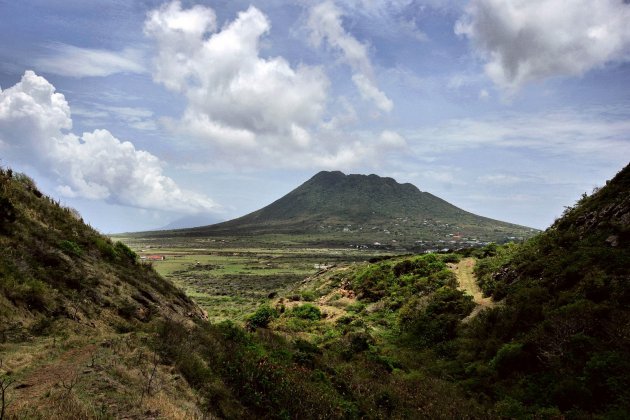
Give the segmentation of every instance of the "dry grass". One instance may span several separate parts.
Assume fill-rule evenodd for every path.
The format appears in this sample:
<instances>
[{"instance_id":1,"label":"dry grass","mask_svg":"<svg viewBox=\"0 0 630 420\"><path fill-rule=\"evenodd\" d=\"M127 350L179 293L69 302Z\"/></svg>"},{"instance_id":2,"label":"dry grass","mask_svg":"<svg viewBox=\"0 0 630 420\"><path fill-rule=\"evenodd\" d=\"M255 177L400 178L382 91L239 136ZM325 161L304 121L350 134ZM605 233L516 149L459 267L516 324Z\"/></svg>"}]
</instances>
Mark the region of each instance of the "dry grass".
<instances>
[{"instance_id":1,"label":"dry grass","mask_svg":"<svg viewBox=\"0 0 630 420\"><path fill-rule=\"evenodd\" d=\"M109 334L88 338L74 335L64 343L50 338L35 339L27 344L3 345L3 358L3 372L9 372L15 380L8 393L10 403L8 408L7 419L24 419L148 418L181 419L196 419L204 417L197 407L196 393L175 372L172 366L162 364L148 345L148 336L140 334ZM150 375L155 364L155 374Z\"/></svg>"}]
</instances>

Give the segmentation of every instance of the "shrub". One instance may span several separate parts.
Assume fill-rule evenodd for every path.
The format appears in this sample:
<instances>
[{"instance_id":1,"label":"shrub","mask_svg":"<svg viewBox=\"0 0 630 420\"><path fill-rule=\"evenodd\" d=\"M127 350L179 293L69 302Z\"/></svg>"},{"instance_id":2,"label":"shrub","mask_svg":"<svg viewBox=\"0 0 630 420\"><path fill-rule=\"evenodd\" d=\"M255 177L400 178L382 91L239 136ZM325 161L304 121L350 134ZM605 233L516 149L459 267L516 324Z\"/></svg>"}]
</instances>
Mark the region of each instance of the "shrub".
<instances>
[{"instance_id":1,"label":"shrub","mask_svg":"<svg viewBox=\"0 0 630 420\"><path fill-rule=\"evenodd\" d=\"M7 297L13 301L20 301L24 302L28 305L29 309L33 309L39 311L47 311L53 304L53 294L49 287L43 282L39 280L31 278L27 278L19 283L14 283L12 287L8 290Z\"/></svg>"},{"instance_id":2,"label":"shrub","mask_svg":"<svg viewBox=\"0 0 630 420\"><path fill-rule=\"evenodd\" d=\"M317 297L315 292L311 290L306 290L308 291L304 291L301 293L301 297L303 301L310 302L315 301Z\"/></svg>"},{"instance_id":3,"label":"shrub","mask_svg":"<svg viewBox=\"0 0 630 420\"><path fill-rule=\"evenodd\" d=\"M68 255L77 256L81 256L83 253L83 249L76 243L72 241L66 240L64 240L59 243L59 247L63 250L62 251Z\"/></svg>"},{"instance_id":4,"label":"shrub","mask_svg":"<svg viewBox=\"0 0 630 420\"><path fill-rule=\"evenodd\" d=\"M101 254L108 259L113 260L117 257L118 254L110 241L101 237L94 237L93 241L95 245Z\"/></svg>"},{"instance_id":5,"label":"shrub","mask_svg":"<svg viewBox=\"0 0 630 420\"><path fill-rule=\"evenodd\" d=\"M309 320L316 321L321 319L321 313L320 309L316 306L307 303L296 307L290 312L291 316L297 317L297 318Z\"/></svg>"},{"instance_id":6,"label":"shrub","mask_svg":"<svg viewBox=\"0 0 630 420\"><path fill-rule=\"evenodd\" d=\"M513 371L517 371L523 357L523 343L513 342L515 343L506 343L499 349L495 357L490 362L491 367L501 374L509 373Z\"/></svg>"},{"instance_id":7,"label":"shrub","mask_svg":"<svg viewBox=\"0 0 630 420\"><path fill-rule=\"evenodd\" d=\"M399 323L402 329L412 341L424 346L441 343L455 338L457 328L461 319L468 315L474 306L471 297L463 292L447 287L442 287L428 297L423 298L415 297L409 300L399 311Z\"/></svg>"},{"instance_id":8,"label":"shrub","mask_svg":"<svg viewBox=\"0 0 630 420\"><path fill-rule=\"evenodd\" d=\"M130 261L135 263L137 261L138 255L126 245L124 243L120 242L116 242L114 246L114 251L118 254L124 256Z\"/></svg>"},{"instance_id":9,"label":"shrub","mask_svg":"<svg viewBox=\"0 0 630 420\"><path fill-rule=\"evenodd\" d=\"M8 198L4 197L0 197L0 232L6 232L8 228L16 219L16 212L14 207L12 203Z\"/></svg>"},{"instance_id":10,"label":"shrub","mask_svg":"<svg viewBox=\"0 0 630 420\"><path fill-rule=\"evenodd\" d=\"M359 273L358 273L353 282L353 287L357 292L358 298L370 301L376 301L385 296L390 285L394 283L395 278L390 266L385 264L379 264L375 265L369 266Z\"/></svg>"},{"instance_id":11,"label":"shrub","mask_svg":"<svg viewBox=\"0 0 630 420\"><path fill-rule=\"evenodd\" d=\"M268 326L272 319L278 316L278 312L273 308L268 305L262 305L252 314L248 318L246 324L249 329L253 329L261 327L263 328Z\"/></svg>"},{"instance_id":12,"label":"shrub","mask_svg":"<svg viewBox=\"0 0 630 420\"><path fill-rule=\"evenodd\" d=\"M442 255L441 260L445 263L457 263L460 261L460 257L458 254L450 253L452 254L448 254Z\"/></svg>"}]
</instances>

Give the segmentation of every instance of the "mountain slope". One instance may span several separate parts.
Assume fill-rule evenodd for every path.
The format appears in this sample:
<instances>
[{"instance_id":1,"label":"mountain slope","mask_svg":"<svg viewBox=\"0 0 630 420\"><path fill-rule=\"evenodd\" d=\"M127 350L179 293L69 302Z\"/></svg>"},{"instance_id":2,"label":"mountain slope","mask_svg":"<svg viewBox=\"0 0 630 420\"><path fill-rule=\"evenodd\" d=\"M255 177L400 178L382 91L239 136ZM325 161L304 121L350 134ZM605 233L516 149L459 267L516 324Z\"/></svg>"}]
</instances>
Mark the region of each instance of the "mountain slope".
<instances>
[{"instance_id":1,"label":"mountain slope","mask_svg":"<svg viewBox=\"0 0 630 420\"><path fill-rule=\"evenodd\" d=\"M161 278L148 266L139 264L134 253L122 243L113 243L83 222L75 211L65 208L40 193L29 178L21 174L13 174L10 170L0 172L0 204L2 217L0 221L0 247L4 250L0 255L0 321L4 327L15 324L27 329L40 319L71 319L103 323L103 328L121 324L147 321L153 316L184 316L189 313L201 316L200 310L183 292Z\"/></svg>"},{"instance_id":2,"label":"mountain slope","mask_svg":"<svg viewBox=\"0 0 630 420\"><path fill-rule=\"evenodd\" d=\"M590 196L585 196L546 231L519 247L498 248L496 256L480 261L477 271L480 284L485 293L504 303L501 307L484 313L473 322L462 338L461 363L473 366L475 390L498 400L509 417L521 417L558 409L570 417L585 418L594 414L606 418L628 418L630 414L630 278L630 164L605 186Z\"/></svg>"},{"instance_id":3,"label":"mountain slope","mask_svg":"<svg viewBox=\"0 0 630 420\"><path fill-rule=\"evenodd\" d=\"M421 191L411 184L400 184L391 178L383 178L376 175L345 175L339 171L325 172L319 173L280 199L257 211L233 220L210 226L174 232L178 235L191 236L280 234L314 235L342 242L403 242L410 246L419 240L434 241L450 239L454 237L473 237L483 240L503 241L508 237L532 236L533 230L525 227L481 217L460 209L429 193Z\"/></svg>"},{"instance_id":4,"label":"mountain slope","mask_svg":"<svg viewBox=\"0 0 630 420\"><path fill-rule=\"evenodd\" d=\"M167 319L182 328L204 318L202 310L179 289L159 276L150 265L141 264L134 252L121 243L114 243L84 223L75 211L64 207L39 192L31 179L24 175L0 168L0 395L0 410L4 418L150 418L163 417L194 418L200 412L193 402L194 396L187 384L174 382L168 368L162 366L153 345L152 330ZM154 410L154 416L147 416L147 410Z\"/></svg>"}]
</instances>

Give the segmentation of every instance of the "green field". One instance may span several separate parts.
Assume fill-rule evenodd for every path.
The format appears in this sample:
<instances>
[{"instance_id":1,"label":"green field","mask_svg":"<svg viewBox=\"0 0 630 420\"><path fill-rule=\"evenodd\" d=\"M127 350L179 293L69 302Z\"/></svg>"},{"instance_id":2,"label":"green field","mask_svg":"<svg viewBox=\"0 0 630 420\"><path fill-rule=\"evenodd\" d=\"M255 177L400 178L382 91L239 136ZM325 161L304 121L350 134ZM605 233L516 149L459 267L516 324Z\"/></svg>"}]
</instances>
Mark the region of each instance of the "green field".
<instances>
[{"instance_id":1,"label":"green field","mask_svg":"<svg viewBox=\"0 0 630 420\"><path fill-rule=\"evenodd\" d=\"M229 319L241 321L262 303L277 296L291 296L295 294L304 279L317 273L325 267L364 261L379 255L387 255L388 251L324 248L300 248L293 246L277 247L276 243L259 243L244 247L242 243L227 242L219 240L197 239L148 239L118 237L142 257L153 256L164 256L166 260L150 262L159 273L179 286L207 312L210 320L216 322Z\"/></svg>"}]
</instances>

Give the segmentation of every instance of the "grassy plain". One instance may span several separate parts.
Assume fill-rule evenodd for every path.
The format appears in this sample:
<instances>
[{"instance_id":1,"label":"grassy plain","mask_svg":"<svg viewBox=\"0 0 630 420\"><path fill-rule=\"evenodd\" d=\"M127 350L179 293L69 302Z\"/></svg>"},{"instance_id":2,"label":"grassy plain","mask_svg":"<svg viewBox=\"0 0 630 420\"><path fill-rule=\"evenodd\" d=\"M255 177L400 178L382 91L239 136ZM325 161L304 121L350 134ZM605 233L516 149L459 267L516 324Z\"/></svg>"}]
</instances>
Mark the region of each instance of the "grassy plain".
<instances>
[{"instance_id":1,"label":"grassy plain","mask_svg":"<svg viewBox=\"0 0 630 420\"><path fill-rule=\"evenodd\" d=\"M152 261L156 271L179 286L203 308L212 322L225 320L242 321L260 305L277 297L289 297L301 294L299 289L304 279L317 273L325 267L363 261L382 255L390 255L394 251L342 248L307 248L271 241L246 244L242 241L224 240L210 240L203 238L172 238L146 239L134 237L118 237L142 257L164 256L165 260Z\"/></svg>"}]
</instances>

